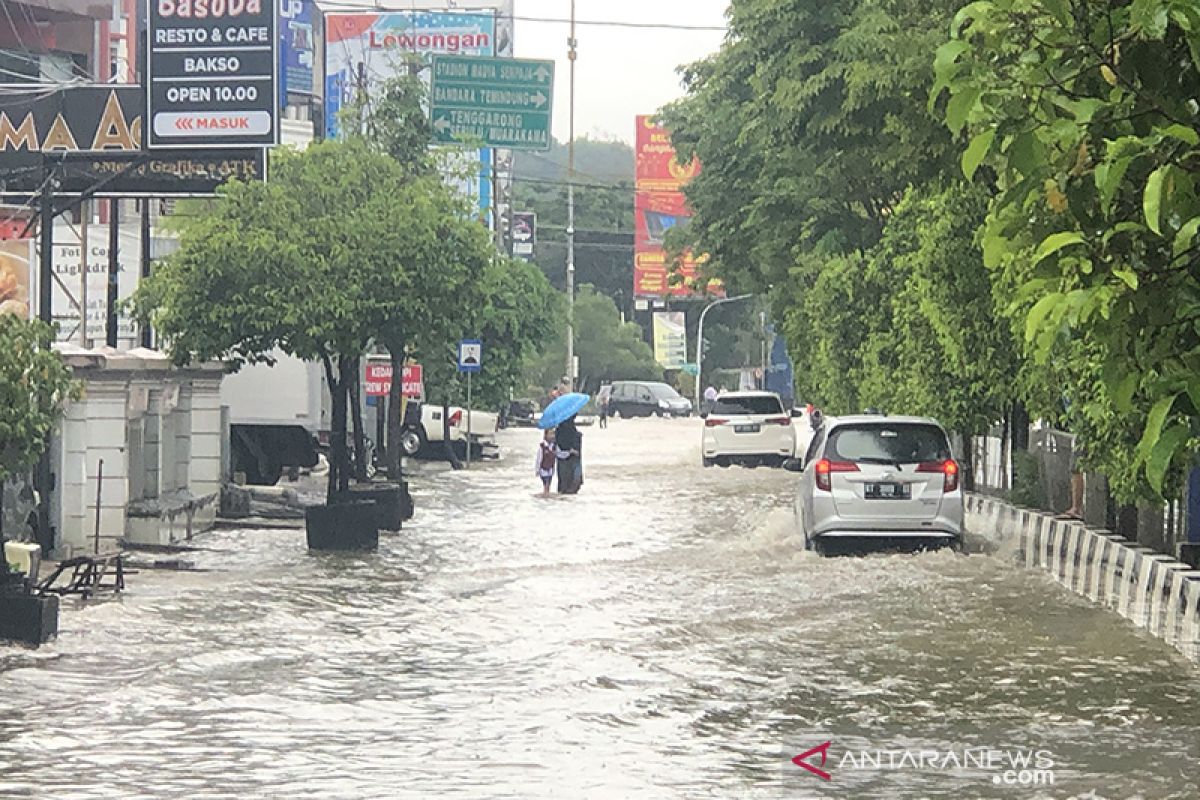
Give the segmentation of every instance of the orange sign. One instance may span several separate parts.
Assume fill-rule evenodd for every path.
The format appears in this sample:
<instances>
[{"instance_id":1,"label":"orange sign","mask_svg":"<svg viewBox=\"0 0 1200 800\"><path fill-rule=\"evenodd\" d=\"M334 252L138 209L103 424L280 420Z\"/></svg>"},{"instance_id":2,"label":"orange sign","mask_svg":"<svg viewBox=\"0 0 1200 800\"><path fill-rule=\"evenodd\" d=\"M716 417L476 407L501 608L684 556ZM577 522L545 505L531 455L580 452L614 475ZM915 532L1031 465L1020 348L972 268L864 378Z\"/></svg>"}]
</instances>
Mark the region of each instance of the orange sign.
<instances>
[{"instance_id":1,"label":"orange sign","mask_svg":"<svg viewBox=\"0 0 1200 800\"><path fill-rule=\"evenodd\" d=\"M664 243L667 232L674 227L686 225L692 216L681 188L700 172L700 163L694 160L686 164L679 164L667 130L658 125L648 116L638 116L636 120L635 225L634 296L687 296L702 292L703 288L696 285L701 261L689 252L682 253L678 264L669 263ZM709 292L720 293L720 284L714 280L707 287Z\"/></svg>"}]
</instances>

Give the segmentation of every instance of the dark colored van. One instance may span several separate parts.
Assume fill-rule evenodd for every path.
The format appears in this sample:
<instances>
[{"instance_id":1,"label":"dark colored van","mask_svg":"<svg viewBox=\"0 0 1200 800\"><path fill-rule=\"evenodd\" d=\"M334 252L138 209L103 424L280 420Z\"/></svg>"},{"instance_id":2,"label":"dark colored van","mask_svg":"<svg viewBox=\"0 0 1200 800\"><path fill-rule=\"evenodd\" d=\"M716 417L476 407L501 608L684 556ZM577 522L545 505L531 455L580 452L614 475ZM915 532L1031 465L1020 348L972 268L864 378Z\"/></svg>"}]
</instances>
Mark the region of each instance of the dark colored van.
<instances>
[{"instance_id":1,"label":"dark colored van","mask_svg":"<svg viewBox=\"0 0 1200 800\"><path fill-rule=\"evenodd\" d=\"M636 381L616 381L611 384L610 405L610 414L626 418L658 416L663 417L687 417L693 413L692 402L682 396L672 387L662 382Z\"/></svg>"}]
</instances>

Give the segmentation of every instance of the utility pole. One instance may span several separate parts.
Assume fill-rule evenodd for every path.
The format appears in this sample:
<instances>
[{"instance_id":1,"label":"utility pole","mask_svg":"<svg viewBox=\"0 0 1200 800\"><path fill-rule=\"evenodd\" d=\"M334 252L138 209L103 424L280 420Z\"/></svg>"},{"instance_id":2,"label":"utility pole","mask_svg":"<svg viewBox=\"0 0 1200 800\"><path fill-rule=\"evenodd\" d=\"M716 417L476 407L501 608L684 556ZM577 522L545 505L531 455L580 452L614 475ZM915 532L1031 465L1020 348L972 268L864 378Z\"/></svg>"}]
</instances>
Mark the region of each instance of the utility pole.
<instances>
[{"instance_id":1,"label":"utility pole","mask_svg":"<svg viewBox=\"0 0 1200 800\"><path fill-rule=\"evenodd\" d=\"M109 226L108 275L106 305L106 345L115 349L118 344L118 328L119 320L117 307L119 302L119 261L120 203L119 199L110 199L109 204Z\"/></svg>"},{"instance_id":2,"label":"utility pole","mask_svg":"<svg viewBox=\"0 0 1200 800\"><path fill-rule=\"evenodd\" d=\"M768 361L768 350L766 320L766 311L760 311L761 354L761 382L760 389L767 390L767 378L769 366Z\"/></svg>"},{"instance_id":3,"label":"utility pole","mask_svg":"<svg viewBox=\"0 0 1200 800\"><path fill-rule=\"evenodd\" d=\"M80 346L89 350L92 345L88 327L89 323L89 292L90 268L89 224L91 220L92 206L90 199L85 199L81 201L80 250L81 273L80 290L80 314L81 318L80 333Z\"/></svg>"},{"instance_id":4,"label":"utility pole","mask_svg":"<svg viewBox=\"0 0 1200 800\"><path fill-rule=\"evenodd\" d=\"M40 321L49 325L53 323L52 292L53 280L54 200L58 187L59 170L57 164L49 163L49 157L44 157L44 181L40 201L40 251L38 291L38 315ZM54 534L51 528L51 514L50 501L54 480L50 451L50 440L47 436L44 449L36 466L34 477L34 485L37 495L37 540L44 554L50 554L54 547Z\"/></svg>"},{"instance_id":5,"label":"utility pole","mask_svg":"<svg viewBox=\"0 0 1200 800\"><path fill-rule=\"evenodd\" d=\"M140 276L143 283L150 277L152 269L151 251L152 239L151 216L151 199L143 198L141 202L142 206L141 213L141 272ZM149 349L152 345L152 330L148 322L141 326L141 347Z\"/></svg>"},{"instance_id":6,"label":"utility pole","mask_svg":"<svg viewBox=\"0 0 1200 800\"><path fill-rule=\"evenodd\" d=\"M568 305L566 355L567 389L574 392L575 375L574 364L574 303L575 259L574 194L575 166L575 138L574 134L576 41L575 0L571 0L570 29L568 41L569 79L570 83L569 94L568 188L567 233L568 252L567 256L566 287Z\"/></svg>"}]
</instances>

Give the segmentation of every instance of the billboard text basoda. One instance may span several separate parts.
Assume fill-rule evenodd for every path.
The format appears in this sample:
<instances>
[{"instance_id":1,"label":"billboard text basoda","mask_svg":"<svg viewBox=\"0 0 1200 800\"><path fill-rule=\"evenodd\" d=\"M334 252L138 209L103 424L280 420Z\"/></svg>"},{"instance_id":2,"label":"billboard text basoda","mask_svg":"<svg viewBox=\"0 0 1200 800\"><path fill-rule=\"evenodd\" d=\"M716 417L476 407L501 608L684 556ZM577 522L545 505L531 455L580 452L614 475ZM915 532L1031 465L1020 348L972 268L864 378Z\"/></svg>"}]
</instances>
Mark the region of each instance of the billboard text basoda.
<instances>
[{"instance_id":1,"label":"billboard text basoda","mask_svg":"<svg viewBox=\"0 0 1200 800\"><path fill-rule=\"evenodd\" d=\"M676 160L669 133L647 116L638 116L636 120L635 235L634 296L688 296L698 292L694 282L698 273L699 261L689 253L682 254L677 280L671 281L673 265L668 264L664 241L670 228L687 224L691 216L682 191L683 185L700 171L700 163L679 164ZM708 292L720 294L720 285L716 281L709 283Z\"/></svg>"}]
</instances>

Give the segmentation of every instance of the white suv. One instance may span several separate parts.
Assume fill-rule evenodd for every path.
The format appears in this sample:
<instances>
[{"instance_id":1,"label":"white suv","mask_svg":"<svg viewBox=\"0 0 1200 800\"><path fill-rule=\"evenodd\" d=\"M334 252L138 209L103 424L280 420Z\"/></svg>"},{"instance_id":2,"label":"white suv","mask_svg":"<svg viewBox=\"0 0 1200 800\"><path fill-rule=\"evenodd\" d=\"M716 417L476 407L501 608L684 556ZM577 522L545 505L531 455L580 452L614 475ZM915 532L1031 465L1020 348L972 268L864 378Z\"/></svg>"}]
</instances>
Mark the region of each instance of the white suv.
<instances>
[{"instance_id":1,"label":"white suv","mask_svg":"<svg viewBox=\"0 0 1200 800\"><path fill-rule=\"evenodd\" d=\"M796 514L807 548L826 553L876 548L916 550L942 546L961 547L964 519L964 504L958 464L953 458L948 438L940 424L930 418L874 416L828 418L814 435L803 461L789 460L784 468L802 473L796 499Z\"/></svg>"},{"instance_id":2,"label":"white suv","mask_svg":"<svg viewBox=\"0 0 1200 800\"><path fill-rule=\"evenodd\" d=\"M795 434L790 413L785 410L779 395L767 392L752 391L720 394L705 415L702 443L702 457L704 466L718 465L725 468L735 463L751 466L765 465L778 466L793 456L795 448Z\"/></svg>"}]
</instances>

